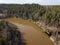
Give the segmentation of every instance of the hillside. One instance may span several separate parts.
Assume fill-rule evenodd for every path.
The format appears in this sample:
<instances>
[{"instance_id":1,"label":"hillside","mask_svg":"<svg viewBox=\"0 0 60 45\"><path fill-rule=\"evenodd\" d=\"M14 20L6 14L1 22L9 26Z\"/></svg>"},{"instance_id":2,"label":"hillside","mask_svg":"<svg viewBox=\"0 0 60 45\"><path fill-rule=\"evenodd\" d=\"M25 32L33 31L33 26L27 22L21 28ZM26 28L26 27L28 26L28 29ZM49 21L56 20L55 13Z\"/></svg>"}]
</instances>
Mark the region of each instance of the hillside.
<instances>
[{"instance_id":1,"label":"hillside","mask_svg":"<svg viewBox=\"0 0 60 45\"><path fill-rule=\"evenodd\" d=\"M46 25L53 26L59 28L60 28L60 6L43 6L36 4L0 4L0 13L6 15L2 18L7 18L14 17L25 19L30 20L44 22L45 24ZM0 17L1 18L3 17Z\"/></svg>"}]
</instances>

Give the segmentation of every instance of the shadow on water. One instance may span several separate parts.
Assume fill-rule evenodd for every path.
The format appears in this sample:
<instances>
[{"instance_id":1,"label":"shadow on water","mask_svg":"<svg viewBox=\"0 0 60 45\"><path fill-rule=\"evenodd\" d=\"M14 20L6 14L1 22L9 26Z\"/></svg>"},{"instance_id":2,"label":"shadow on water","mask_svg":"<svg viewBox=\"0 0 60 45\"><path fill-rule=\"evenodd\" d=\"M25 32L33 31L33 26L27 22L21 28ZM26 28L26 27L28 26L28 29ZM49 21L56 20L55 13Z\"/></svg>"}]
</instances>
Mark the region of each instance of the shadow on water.
<instances>
[{"instance_id":1,"label":"shadow on water","mask_svg":"<svg viewBox=\"0 0 60 45\"><path fill-rule=\"evenodd\" d=\"M26 41L23 36L23 34L19 31L18 31L16 27L10 24L6 26L7 28L7 33L6 31L7 36L6 40L2 40L1 43L1 45L26 45ZM13 28L12 29L12 27L13 27Z\"/></svg>"}]
</instances>

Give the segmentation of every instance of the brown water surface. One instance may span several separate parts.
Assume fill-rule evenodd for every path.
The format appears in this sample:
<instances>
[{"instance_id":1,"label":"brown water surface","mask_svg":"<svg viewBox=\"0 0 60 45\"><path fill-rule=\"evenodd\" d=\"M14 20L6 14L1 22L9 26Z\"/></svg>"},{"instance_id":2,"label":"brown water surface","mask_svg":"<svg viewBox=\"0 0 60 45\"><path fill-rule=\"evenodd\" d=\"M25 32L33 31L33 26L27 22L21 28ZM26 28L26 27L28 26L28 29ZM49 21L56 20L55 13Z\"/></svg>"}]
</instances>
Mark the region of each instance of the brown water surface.
<instances>
[{"instance_id":1,"label":"brown water surface","mask_svg":"<svg viewBox=\"0 0 60 45\"><path fill-rule=\"evenodd\" d=\"M15 22L15 26L16 24L17 26L19 29L19 31L21 31L25 40L26 40L26 45L53 45L51 41L50 41L48 37L44 37L43 33L42 33L39 31L30 26L25 25L21 24L17 24Z\"/></svg>"}]
</instances>

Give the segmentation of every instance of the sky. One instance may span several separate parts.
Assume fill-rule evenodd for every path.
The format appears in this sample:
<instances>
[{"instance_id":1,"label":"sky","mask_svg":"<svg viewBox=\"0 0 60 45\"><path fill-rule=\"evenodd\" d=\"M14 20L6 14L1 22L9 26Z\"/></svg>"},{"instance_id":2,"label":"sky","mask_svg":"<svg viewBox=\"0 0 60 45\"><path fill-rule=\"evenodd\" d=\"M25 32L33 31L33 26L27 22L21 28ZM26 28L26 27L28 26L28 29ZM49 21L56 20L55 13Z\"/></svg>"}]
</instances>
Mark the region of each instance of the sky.
<instances>
[{"instance_id":1,"label":"sky","mask_svg":"<svg viewBox=\"0 0 60 45\"><path fill-rule=\"evenodd\" d=\"M4 3L9 4L30 4L34 3L42 5L60 5L60 0L0 0L0 5L2 3L6 4Z\"/></svg>"}]
</instances>

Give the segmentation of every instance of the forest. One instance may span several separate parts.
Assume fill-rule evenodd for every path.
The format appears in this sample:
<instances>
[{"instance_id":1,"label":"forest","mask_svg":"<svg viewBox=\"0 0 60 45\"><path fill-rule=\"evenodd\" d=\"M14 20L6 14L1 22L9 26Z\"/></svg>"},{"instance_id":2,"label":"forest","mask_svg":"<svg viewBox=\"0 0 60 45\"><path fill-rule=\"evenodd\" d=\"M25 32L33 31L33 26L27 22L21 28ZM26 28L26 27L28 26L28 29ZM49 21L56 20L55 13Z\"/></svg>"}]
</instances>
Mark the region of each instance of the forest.
<instances>
[{"instance_id":1,"label":"forest","mask_svg":"<svg viewBox=\"0 0 60 45\"><path fill-rule=\"evenodd\" d=\"M47 5L43 6L38 4L0 4L0 14L4 14L4 18L8 18L13 17L20 18L28 20L31 20L37 22L35 21L40 21L45 23L47 25L53 26L59 28L60 26L60 6L55 6L57 5L53 6L55 5L50 6L52 5L45 6ZM1 15L0 17L1 19Z\"/></svg>"}]
</instances>

